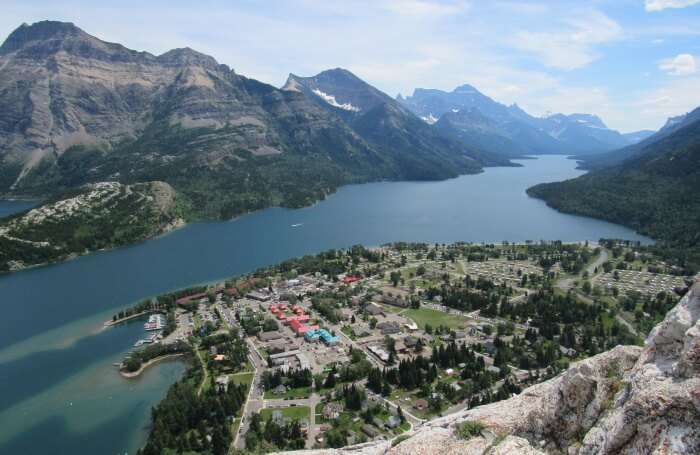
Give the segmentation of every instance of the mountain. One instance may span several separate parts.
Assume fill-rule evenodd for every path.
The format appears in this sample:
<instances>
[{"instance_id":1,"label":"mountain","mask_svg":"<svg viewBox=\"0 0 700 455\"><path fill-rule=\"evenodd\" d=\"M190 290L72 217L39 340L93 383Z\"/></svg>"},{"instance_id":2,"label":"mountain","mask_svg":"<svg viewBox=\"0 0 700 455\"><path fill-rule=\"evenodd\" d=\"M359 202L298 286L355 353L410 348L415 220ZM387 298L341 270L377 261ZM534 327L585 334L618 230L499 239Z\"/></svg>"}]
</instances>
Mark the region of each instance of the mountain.
<instances>
[{"instance_id":1,"label":"mountain","mask_svg":"<svg viewBox=\"0 0 700 455\"><path fill-rule=\"evenodd\" d=\"M656 133L656 131L650 130L642 130L628 133L623 133L624 137L633 144L638 143L650 137Z\"/></svg>"},{"instance_id":2,"label":"mountain","mask_svg":"<svg viewBox=\"0 0 700 455\"><path fill-rule=\"evenodd\" d=\"M389 156L403 167L411 170L408 177L422 179L430 179L449 171L445 166L445 162L453 167L480 165L509 165L507 159L475 148L471 148L460 142L442 134L422 121L398 102L345 69L338 68L322 72L313 77L301 77L291 73L282 90L302 93L319 106L343 119L349 127L385 156Z\"/></svg>"},{"instance_id":3,"label":"mountain","mask_svg":"<svg viewBox=\"0 0 700 455\"><path fill-rule=\"evenodd\" d=\"M341 115L326 108L299 91L279 89L240 75L211 57L188 48L175 49L158 56L125 48L119 44L104 42L69 23L46 21L18 27L0 47L0 181L0 194L51 195L100 181L117 181L124 184L162 180L172 186L192 210L187 217L226 217L274 205L302 206L318 200L344 183L389 179L440 179L480 170L482 165L496 161L469 154L463 146L423 135L424 125L401 136L395 145L386 137L369 142L358 131L370 137L374 127L376 136L387 125L365 125L356 131ZM362 88L368 99L353 98L353 102L370 112L374 97L387 101L381 94ZM390 120L409 126L403 112L398 112Z\"/></svg>"},{"instance_id":4,"label":"mountain","mask_svg":"<svg viewBox=\"0 0 700 455\"><path fill-rule=\"evenodd\" d=\"M649 135L644 131L642 135L642 140L626 147L620 149L598 154L576 156L575 158L580 160L580 168L589 170L594 169L600 169L618 164L628 159L646 154L648 152L653 154L657 149L655 144L677 131L700 120L700 107L684 115L669 118L666 123L659 131Z\"/></svg>"},{"instance_id":5,"label":"mountain","mask_svg":"<svg viewBox=\"0 0 700 455\"><path fill-rule=\"evenodd\" d=\"M415 89L413 95L405 98L399 95L396 99L428 123L439 125L443 117L448 116L440 126L469 145L482 146L486 150L509 154L549 154L553 153L580 154L598 153L618 148L633 143L636 139L632 137L626 137L618 132L610 129L597 116L586 114L573 114L569 115L557 114L541 118L531 116L517 105L507 106L497 102L486 96L470 85L462 85L449 92L433 89Z\"/></svg>"},{"instance_id":6,"label":"mountain","mask_svg":"<svg viewBox=\"0 0 700 455\"><path fill-rule=\"evenodd\" d=\"M102 182L90 184L53 199L39 207L0 221L0 271L16 270L33 265L57 261L88 252L143 240L168 231L183 224L183 212L179 198L171 186L163 182L151 182L125 185L115 182Z\"/></svg>"},{"instance_id":7,"label":"mountain","mask_svg":"<svg viewBox=\"0 0 700 455\"><path fill-rule=\"evenodd\" d=\"M696 282L681 300L649 334L643 347L618 345L610 350L573 364L564 372L549 380L530 387L509 399L461 411L426 422L393 439L375 441L338 449L320 449L295 452L300 455L400 455L423 454L503 455L588 454L610 455L615 454L688 454L700 452L700 408L698 404L698 388L700 384L700 282Z\"/></svg>"},{"instance_id":8,"label":"mountain","mask_svg":"<svg viewBox=\"0 0 700 455\"><path fill-rule=\"evenodd\" d=\"M620 163L590 172L577 178L563 182L540 184L528 189L528 194L544 199L548 205L562 211L600 218L631 227L660 241L661 246L678 261L692 270L700 270L700 199L698 195L698 184L700 180L700 119L676 129L645 145L633 155Z\"/></svg>"}]
</instances>

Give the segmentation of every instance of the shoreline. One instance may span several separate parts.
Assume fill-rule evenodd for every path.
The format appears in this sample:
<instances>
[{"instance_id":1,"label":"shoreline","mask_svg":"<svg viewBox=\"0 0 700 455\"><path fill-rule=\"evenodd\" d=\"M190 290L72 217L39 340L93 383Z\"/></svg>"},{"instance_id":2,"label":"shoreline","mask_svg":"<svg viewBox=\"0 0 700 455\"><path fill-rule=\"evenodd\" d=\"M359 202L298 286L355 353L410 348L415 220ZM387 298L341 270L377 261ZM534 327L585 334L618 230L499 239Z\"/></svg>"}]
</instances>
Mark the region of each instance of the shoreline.
<instances>
[{"instance_id":1,"label":"shoreline","mask_svg":"<svg viewBox=\"0 0 700 455\"><path fill-rule=\"evenodd\" d=\"M106 329L120 324L129 320L137 318L155 312L149 311L146 311L138 313L132 315L115 320L108 320L103 323L102 329Z\"/></svg>"},{"instance_id":2,"label":"shoreline","mask_svg":"<svg viewBox=\"0 0 700 455\"><path fill-rule=\"evenodd\" d=\"M133 372L126 372L119 369L119 374L124 378L128 379L132 379L136 378L142 374L147 368L165 359L183 356L186 354L184 353L175 353L171 354L167 354L163 356L156 357L141 365L139 369Z\"/></svg>"}]
</instances>

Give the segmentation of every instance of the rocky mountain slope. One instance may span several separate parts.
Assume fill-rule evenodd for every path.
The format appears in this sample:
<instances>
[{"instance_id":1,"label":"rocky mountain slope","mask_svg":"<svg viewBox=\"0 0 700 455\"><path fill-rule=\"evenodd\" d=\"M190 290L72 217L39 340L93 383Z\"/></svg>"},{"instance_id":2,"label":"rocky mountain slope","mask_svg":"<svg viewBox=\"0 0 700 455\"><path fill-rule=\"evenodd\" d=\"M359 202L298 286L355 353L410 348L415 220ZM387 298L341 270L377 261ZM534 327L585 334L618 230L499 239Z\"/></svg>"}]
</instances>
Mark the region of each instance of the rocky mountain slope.
<instances>
[{"instance_id":1,"label":"rocky mountain slope","mask_svg":"<svg viewBox=\"0 0 700 455\"><path fill-rule=\"evenodd\" d=\"M110 180L127 184L155 180L167 182L183 195L200 217L227 217L272 205L301 206L318 200L341 184L384 179L440 179L480 170L487 161L471 154L464 145L451 149L417 133L412 139L432 145L404 151L401 143L371 143L347 124L341 116L322 107L299 91L279 89L240 75L206 55L187 49L176 49L157 56L99 40L70 23L46 21L18 27L0 47L0 181L0 194L50 195L88 183Z\"/></svg>"},{"instance_id":2,"label":"rocky mountain slope","mask_svg":"<svg viewBox=\"0 0 700 455\"><path fill-rule=\"evenodd\" d=\"M54 199L39 207L0 221L0 271L16 270L29 266L64 259L91 251L139 241L166 232L183 223L181 202L171 186L163 182L152 182L124 185L117 182L100 182L86 186Z\"/></svg>"},{"instance_id":3,"label":"rocky mountain slope","mask_svg":"<svg viewBox=\"0 0 700 455\"><path fill-rule=\"evenodd\" d=\"M434 89L416 89L412 95L405 98L399 95L398 101L429 123L434 123L443 130L462 140L465 144L481 147L485 150L509 155L518 154L542 154L552 153L583 154L598 153L619 148L633 143L646 134L623 135L616 131L609 129L597 116L586 114L556 114L540 118L529 115L517 105L507 106L493 100L469 85L463 85L450 92Z\"/></svg>"},{"instance_id":4,"label":"rocky mountain slope","mask_svg":"<svg viewBox=\"0 0 700 455\"><path fill-rule=\"evenodd\" d=\"M323 108L343 118L349 127L385 156L390 157L410 172L412 178L425 179L434 179L433 173L442 173L449 172L445 165L456 166L450 162L462 157L487 165L509 165L508 160L503 157L463 143L432 128L395 100L345 69L337 68L323 72L311 77L302 77L291 74L282 89L286 91L299 91Z\"/></svg>"},{"instance_id":5,"label":"rocky mountain slope","mask_svg":"<svg viewBox=\"0 0 700 455\"><path fill-rule=\"evenodd\" d=\"M494 455L517 454L680 454L700 453L700 326L700 281L696 283L684 297L650 333L643 348L634 346L621 346L577 363L555 378L529 388L513 398L468 410L432 421L414 429L406 440L382 441L340 449L292 452L318 455L343 454L367 455L384 454L396 455L435 454L487 454ZM466 424L473 428L471 437L459 431Z\"/></svg>"}]
</instances>

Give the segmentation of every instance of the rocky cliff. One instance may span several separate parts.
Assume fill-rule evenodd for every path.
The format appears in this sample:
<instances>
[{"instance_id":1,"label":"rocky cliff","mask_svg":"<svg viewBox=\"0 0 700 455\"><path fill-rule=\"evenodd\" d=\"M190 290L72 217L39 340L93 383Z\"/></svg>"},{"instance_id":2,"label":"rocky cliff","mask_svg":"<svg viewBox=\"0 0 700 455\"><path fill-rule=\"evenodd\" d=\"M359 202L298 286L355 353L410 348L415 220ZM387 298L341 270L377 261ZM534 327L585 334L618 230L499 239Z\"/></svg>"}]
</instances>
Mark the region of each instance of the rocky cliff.
<instances>
[{"instance_id":1,"label":"rocky cliff","mask_svg":"<svg viewBox=\"0 0 700 455\"><path fill-rule=\"evenodd\" d=\"M308 454L408 455L423 454L631 454L700 454L700 280L650 333L643 347L622 346L574 364L565 372L553 379L531 387L511 399L468 410L429 422L414 430L406 440L384 441L340 449L304 451ZM484 427L476 436L464 439L458 436L458 429L466 422L479 422L474 427Z\"/></svg>"}]
</instances>

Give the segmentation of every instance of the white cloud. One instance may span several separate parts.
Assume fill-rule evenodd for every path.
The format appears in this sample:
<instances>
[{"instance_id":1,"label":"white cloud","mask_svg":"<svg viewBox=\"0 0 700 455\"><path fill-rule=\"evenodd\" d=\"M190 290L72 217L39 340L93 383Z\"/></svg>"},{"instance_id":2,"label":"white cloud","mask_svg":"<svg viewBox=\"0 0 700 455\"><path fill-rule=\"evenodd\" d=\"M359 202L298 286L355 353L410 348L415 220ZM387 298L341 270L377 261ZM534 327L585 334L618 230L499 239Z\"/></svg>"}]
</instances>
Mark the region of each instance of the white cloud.
<instances>
[{"instance_id":1,"label":"white cloud","mask_svg":"<svg viewBox=\"0 0 700 455\"><path fill-rule=\"evenodd\" d=\"M700 106L700 77L695 76L681 79L673 79L667 84L661 87L643 94L639 99L634 108L636 108L638 117L637 121L641 124L656 124L658 127L662 125L668 117L675 116L688 112Z\"/></svg>"},{"instance_id":2,"label":"white cloud","mask_svg":"<svg viewBox=\"0 0 700 455\"><path fill-rule=\"evenodd\" d=\"M669 74L676 76L686 76L697 72L697 67L695 58L691 54L683 53L685 54L680 54L673 58L664 60L659 63L659 68Z\"/></svg>"},{"instance_id":3,"label":"white cloud","mask_svg":"<svg viewBox=\"0 0 700 455\"><path fill-rule=\"evenodd\" d=\"M665 9L672 8L683 8L691 6L700 3L700 0L645 0L645 7L646 11L652 12L661 11Z\"/></svg>"},{"instance_id":4,"label":"white cloud","mask_svg":"<svg viewBox=\"0 0 700 455\"><path fill-rule=\"evenodd\" d=\"M622 29L620 25L600 11L593 10L575 12L574 16L563 20L556 31L533 31L527 30L518 32L512 42L516 48L527 51L538 56L546 66L566 70L571 70L583 67L596 60L599 56L594 46L618 39L622 36Z\"/></svg>"},{"instance_id":5,"label":"white cloud","mask_svg":"<svg viewBox=\"0 0 700 455\"><path fill-rule=\"evenodd\" d=\"M449 2L444 2L424 0L390 0L380 6L386 9L401 15L412 16L418 16L423 18L430 17L436 17L460 13L466 11L469 5L465 2L461 1Z\"/></svg>"}]
</instances>

